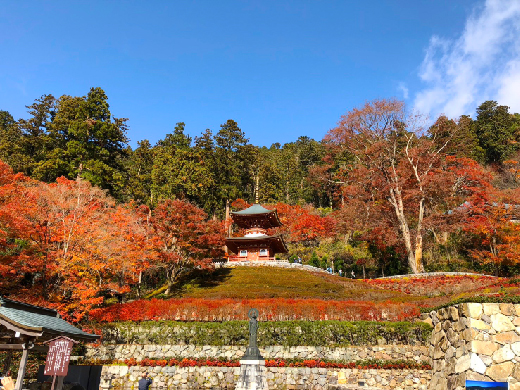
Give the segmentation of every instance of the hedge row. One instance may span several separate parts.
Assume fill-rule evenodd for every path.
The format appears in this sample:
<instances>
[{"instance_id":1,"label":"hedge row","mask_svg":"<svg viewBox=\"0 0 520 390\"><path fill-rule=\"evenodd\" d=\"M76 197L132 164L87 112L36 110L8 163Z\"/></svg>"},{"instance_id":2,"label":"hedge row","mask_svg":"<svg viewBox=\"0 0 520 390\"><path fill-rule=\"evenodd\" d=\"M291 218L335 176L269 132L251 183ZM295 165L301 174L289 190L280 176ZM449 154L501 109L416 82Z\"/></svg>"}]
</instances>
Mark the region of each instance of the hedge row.
<instances>
[{"instance_id":1,"label":"hedge row","mask_svg":"<svg viewBox=\"0 0 520 390\"><path fill-rule=\"evenodd\" d=\"M258 341L260 346L278 345L289 346L338 346L361 345L394 344L426 345L432 330L430 325L420 322L386 322L358 321L354 322L340 321L282 321L278 322L259 322L259 328ZM103 343L120 344L149 344L174 345L178 344L193 345L238 345L243 346L249 344L248 321L208 322L191 322L151 321L138 323L130 322L118 322L104 325L102 329Z\"/></svg>"},{"instance_id":2,"label":"hedge row","mask_svg":"<svg viewBox=\"0 0 520 390\"><path fill-rule=\"evenodd\" d=\"M123 321L139 322L144 321L202 321L215 322L248 320L247 312L253 307L259 309L261 321L293 321L297 320L312 321L332 320L347 321L404 321L420 316L420 311L417 304L404 302L343 301L316 299L298 299L276 298L254 299L231 299L173 298L165 300L154 299L148 300L137 300L91 310L89 314L90 319L99 323L107 323Z\"/></svg>"}]
</instances>

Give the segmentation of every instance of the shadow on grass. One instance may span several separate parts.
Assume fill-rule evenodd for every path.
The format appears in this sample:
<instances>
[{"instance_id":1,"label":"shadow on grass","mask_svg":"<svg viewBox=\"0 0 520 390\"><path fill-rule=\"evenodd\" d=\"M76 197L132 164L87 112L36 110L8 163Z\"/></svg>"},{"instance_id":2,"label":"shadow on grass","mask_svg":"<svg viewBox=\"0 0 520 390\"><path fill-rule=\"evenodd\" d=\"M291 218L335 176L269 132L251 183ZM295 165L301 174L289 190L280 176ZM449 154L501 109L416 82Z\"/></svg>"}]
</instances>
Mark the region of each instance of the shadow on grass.
<instances>
[{"instance_id":1,"label":"shadow on grass","mask_svg":"<svg viewBox=\"0 0 520 390\"><path fill-rule=\"evenodd\" d=\"M189 292L190 289L203 289L208 288L208 289L216 287L225 282L230 278L232 269L228 268L219 268L212 271L202 270L195 270L181 277L177 283L173 287L170 292L169 297L180 297Z\"/></svg>"}]
</instances>

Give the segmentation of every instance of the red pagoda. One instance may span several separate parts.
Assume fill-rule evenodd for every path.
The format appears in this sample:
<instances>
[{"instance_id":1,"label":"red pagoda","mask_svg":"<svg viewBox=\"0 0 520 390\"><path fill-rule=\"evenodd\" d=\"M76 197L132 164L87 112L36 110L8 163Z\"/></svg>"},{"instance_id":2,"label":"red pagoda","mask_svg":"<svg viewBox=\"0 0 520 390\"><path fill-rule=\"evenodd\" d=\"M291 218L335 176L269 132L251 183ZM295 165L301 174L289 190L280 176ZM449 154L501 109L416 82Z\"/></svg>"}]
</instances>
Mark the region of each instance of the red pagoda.
<instances>
[{"instance_id":1,"label":"red pagoda","mask_svg":"<svg viewBox=\"0 0 520 390\"><path fill-rule=\"evenodd\" d=\"M231 217L234 223L240 227L246 229L245 237L230 237L226 239L226 244L229 250L236 254L229 256L229 261L265 261L269 260L274 261L276 253L287 253L288 251L281 235L268 236L267 229L282 226L277 214L277 210L268 210L256 203L245 210L231 213Z\"/></svg>"}]
</instances>

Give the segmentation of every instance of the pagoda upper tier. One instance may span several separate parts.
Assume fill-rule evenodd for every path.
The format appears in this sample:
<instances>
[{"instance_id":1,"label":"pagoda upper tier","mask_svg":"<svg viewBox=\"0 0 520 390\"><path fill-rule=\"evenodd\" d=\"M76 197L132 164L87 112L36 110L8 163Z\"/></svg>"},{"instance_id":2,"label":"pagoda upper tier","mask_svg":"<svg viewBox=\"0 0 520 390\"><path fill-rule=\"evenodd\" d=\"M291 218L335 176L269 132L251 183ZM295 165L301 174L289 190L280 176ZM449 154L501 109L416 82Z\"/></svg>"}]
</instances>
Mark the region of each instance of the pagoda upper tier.
<instances>
[{"instance_id":1,"label":"pagoda upper tier","mask_svg":"<svg viewBox=\"0 0 520 390\"><path fill-rule=\"evenodd\" d=\"M241 228L247 229L256 228L267 229L282 226L276 210L269 210L256 203L246 209L231 213L234 224L235 223Z\"/></svg>"},{"instance_id":2,"label":"pagoda upper tier","mask_svg":"<svg viewBox=\"0 0 520 390\"><path fill-rule=\"evenodd\" d=\"M244 261L275 260L275 253L287 253L287 248L281 235L268 236L268 229L282 226L277 214L277 210L268 210L257 203L246 209L231 213L232 220L241 228L246 230L244 237L228 237L226 240L226 247L237 255L229 255L229 261Z\"/></svg>"}]
</instances>

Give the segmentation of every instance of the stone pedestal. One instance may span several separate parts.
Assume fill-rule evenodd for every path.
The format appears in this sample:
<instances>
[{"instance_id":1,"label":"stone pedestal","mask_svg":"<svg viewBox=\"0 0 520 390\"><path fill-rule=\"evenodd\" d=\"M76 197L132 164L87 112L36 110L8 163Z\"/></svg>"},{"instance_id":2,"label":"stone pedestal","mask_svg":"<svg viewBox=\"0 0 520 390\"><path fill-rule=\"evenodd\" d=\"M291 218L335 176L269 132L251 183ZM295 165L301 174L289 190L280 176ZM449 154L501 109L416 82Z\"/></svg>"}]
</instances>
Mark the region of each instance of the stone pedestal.
<instances>
[{"instance_id":1,"label":"stone pedestal","mask_svg":"<svg viewBox=\"0 0 520 390\"><path fill-rule=\"evenodd\" d=\"M240 360L240 377L238 382L234 390L268 390L266 376L265 364L265 360Z\"/></svg>"}]
</instances>

